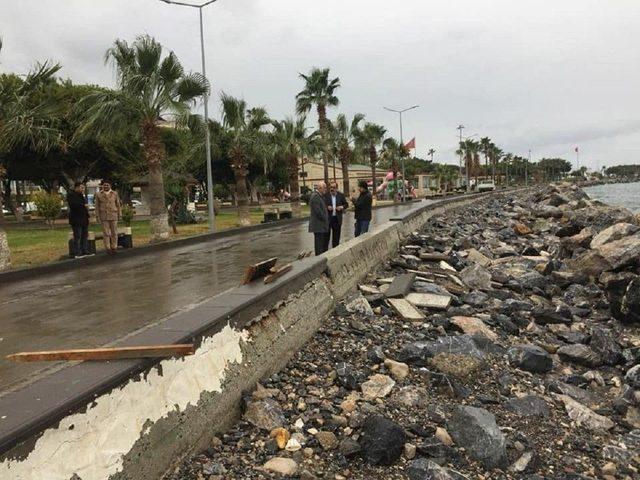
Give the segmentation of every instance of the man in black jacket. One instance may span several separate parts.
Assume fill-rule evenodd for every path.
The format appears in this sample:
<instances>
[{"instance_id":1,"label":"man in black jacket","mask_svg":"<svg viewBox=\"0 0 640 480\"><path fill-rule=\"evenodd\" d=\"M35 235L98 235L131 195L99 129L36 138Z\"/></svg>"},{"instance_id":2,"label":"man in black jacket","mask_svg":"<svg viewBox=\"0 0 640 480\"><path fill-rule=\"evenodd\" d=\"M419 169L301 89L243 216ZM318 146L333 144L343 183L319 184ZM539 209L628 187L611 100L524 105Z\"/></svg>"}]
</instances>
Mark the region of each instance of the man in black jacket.
<instances>
[{"instance_id":1,"label":"man in black jacket","mask_svg":"<svg viewBox=\"0 0 640 480\"><path fill-rule=\"evenodd\" d=\"M344 210L348 208L349 205L344 194L338 190L337 182L331 182L329 191L324 197L328 212L329 218L329 234L331 238L332 247L336 247L340 244L341 228ZM327 237L327 242L329 241L329 237Z\"/></svg>"},{"instance_id":2,"label":"man in black jacket","mask_svg":"<svg viewBox=\"0 0 640 480\"><path fill-rule=\"evenodd\" d=\"M355 229L354 236L357 237L363 233L368 232L369 227L372 216L372 197L368 189L366 181L362 180L358 182L360 193L358 198L352 197L352 200L354 204L355 214Z\"/></svg>"},{"instance_id":3,"label":"man in black jacket","mask_svg":"<svg viewBox=\"0 0 640 480\"><path fill-rule=\"evenodd\" d=\"M324 182L319 182L316 187L317 190L312 193L309 200L310 214L308 231L314 234L314 244L316 256L326 252L328 247L329 224L328 215L328 211L324 200L324 196L326 192L326 186Z\"/></svg>"},{"instance_id":4,"label":"man in black jacket","mask_svg":"<svg viewBox=\"0 0 640 480\"><path fill-rule=\"evenodd\" d=\"M69 209L69 222L73 231L74 248L75 258L81 258L89 254L88 245L89 210L84 192L86 187L81 183L77 181L74 185L74 190L68 193L67 198Z\"/></svg>"}]
</instances>

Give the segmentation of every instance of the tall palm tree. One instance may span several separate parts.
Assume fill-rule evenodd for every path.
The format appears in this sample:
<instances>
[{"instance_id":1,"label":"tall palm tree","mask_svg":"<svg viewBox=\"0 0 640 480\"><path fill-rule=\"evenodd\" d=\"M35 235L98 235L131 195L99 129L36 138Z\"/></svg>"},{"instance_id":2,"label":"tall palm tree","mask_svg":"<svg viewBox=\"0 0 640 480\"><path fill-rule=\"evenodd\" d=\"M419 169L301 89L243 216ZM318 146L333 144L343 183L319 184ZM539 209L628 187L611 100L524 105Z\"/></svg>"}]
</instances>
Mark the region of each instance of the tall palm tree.
<instances>
[{"instance_id":1,"label":"tall palm tree","mask_svg":"<svg viewBox=\"0 0 640 480\"><path fill-rule=\"evenodd\" d=\"M102 91L88 95L79 105L85 110L85 122L78 132L80 136L89 132L109 138L119 133L137 130L141 139L143 156L148 172L151 226L151 242L167 240L170 234L165 197L162 164L167 156L158 123L159 119L168 116L175 118L177 125L187 125L191 113L190 108L209 91L209 83L200 73L186 73L174 52L169 52L163 59L163 46L147 34L136 38L132 45L120 39L105 53L105 62L114 64L119 89Z\"/></svg>"},{"instance_id":2,"label":"tall palm tree","mask_svg":"<svg viewBox=\"0 0 640 480\"><path fill-rule=\"evenodd\" d=\"M492 167L492 179L495 183L496 179L496 166L499 162L502 157L503 157L504 153L499 147L492 143L489 152L490 159Z\"/></svg>"},{"instance_id":3,"label":"tall palm tree","mask_svg":"<svg viewBox=\"0 0 640 480\"><path fill-rule=\"evenodd\" d=\"M472 139L467 139L460 142L459 151L462 151L463 156L465 163L465 173L467 180L467 191L471 190L470 189L470 183L469 181L471 177L475 172L476 161L479 163L478 150L479 152L479 143ZM476 175L476 184L477 182L477 172Z\"/></svg>"},{"instance_id":4,"label":"tall palm tree","mask_svg":"<svg viewBox=\"0 0 640 480\"><path fill-rule=\"evenodd\" d=\"M492 147L492 143L490 137L484 137L480 139L480 145L479 143L480 150L483 154L485 158L485 176L488 176L489 172L489 162L490 152Z\"/></svg>"},{"instance_id":5,"label":"tall palm tree","mask_svg":"<svg viewBox=\"0 0 640 480\"><path fill-rule=\"evenodd\" d=\"M344 114L340 114L332 125L332 128L336 142L336 152L341 164L343 183L343 192L348 196L350 191L349 172L348 166L353 156L353 150L352 145L354 145L360 134L360 128L359 124L363 121L365 116L359 113L354 115L350 123Z\"/></svg>"},{"instance_id":6,"label":"tall palm tree","mask_svg":"<svg viewBox=\"0 0 640 480\"><path fill-rule=\"evenodd\" d=\"M376 165L378 161L378 148L383 141L386 130L383 126L369 122L364 124L362 130L357 135L357 144L362 151L368 156L371 167L372 181L372 194L375 199L376 192Z\"/></svg>"},{"instance_id":7,"label":"tall palm tree","mask_svg":"<svg viewBox=\"0 0 640 480\"><path fill-rule=\"evenodd\" d=\"M453 167L445 164L437 164L435 171L436 178L438 179L439 189L442 195L446 196L448 188L451 182L456 178L457 174L457 167Z\"/></svg>"},{"instance_id":8,"label":"tall palm tree","mask_svg":"<svg viewBox=\"0 0 640 480\"><path fill-rule=\"evenodd\" d=\"M239 225L244 226L250 225L249 208L249 199L247 187L247 179L249 164L262 159L267 154L268 146L268 138L264 127L272 123L264 108L255 108L249 109L245 101L231 96L223 92L221 96L223 127L225 128L228 140L228 155L235 178Z\"/></svg>"},{"instance_id":9,"label":"tall palm tree","mask_svg":"<svg viewBox=\"0 0 640 480\"><path fill-rule=\"evenodd\" d=\"M57 64L38 64L23 80L14 75L0 75L0 180L7 173L2 161L3 154L15 147L23 145L28 146L38 152L44 153L59 144L59 132L51 120L58 107L49 97L40 94L44 88L54 80L54 76L61 67ZM6 270L11 267L11 256L6 233L0 224L0 271ZM3 43L0 38L0 51ZM2 205L0 196L0 210Z\"/></svg>"},{"instance_id":10,"label":"tall palm tree","mask_svg":"<svg viewBox=\"0 0 640 480\"><path fill-rule=\"evenodd\" d=\"M318 136L317 132L307 133L309 128L305 127L306 116L300 116L295 119L287 118L282 121L273 121L274 130L271 136L274 146L274 155L279 158L284 160L287 166L291 198L290 197L292 210L294 216L300 216L299 160L306 155L311 155L316 151L316 147Z\"/></svg>"},{"instance_id":11,"label":"tall palm tree","mask_svg":"<svg viewBox=\"0 0 640 480\"><path fill-rule=\"evenodd\" d=\"M324 177L325 183L329 183L329 177L328 162L330 154L329 147L329 128L326 110L329 107L339 105L339 100L335 93L336 89L340 87L340 81L338 77L331 79L329 78L330 72L329 68L320 69L314 66L308 75L300 74L305 83L304 89L296 95L296 109L298 114L305 114L310 111L312 107L316 107L318 115L319 129L323 145L323 155Z\"/></svg>"},{"instance_id":12,"label":"tall palm tree","mask_svg":"<svg viewBox=\"0 0 640 480\"><path fill-rule=\"evenodd\" d=\"M430 148L427 153L431 158L430 159L433 164L434 157L434 153L435 155L436 150L432 148Z\"/></svg>"}]
</instances>

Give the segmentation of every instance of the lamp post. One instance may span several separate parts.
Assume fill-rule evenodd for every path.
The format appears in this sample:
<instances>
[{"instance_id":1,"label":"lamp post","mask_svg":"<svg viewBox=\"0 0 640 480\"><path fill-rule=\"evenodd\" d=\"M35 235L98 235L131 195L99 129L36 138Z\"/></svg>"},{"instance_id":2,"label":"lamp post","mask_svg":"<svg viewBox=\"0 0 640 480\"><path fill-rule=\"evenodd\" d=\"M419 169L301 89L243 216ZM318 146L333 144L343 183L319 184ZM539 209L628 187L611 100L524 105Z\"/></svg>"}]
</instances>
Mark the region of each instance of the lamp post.
<instances>
[{"instance_id":1,"label":"lamp post","mask_svg":"<svg viewBox=\"0 0 640 480\"><path fill-rule=\"evenodd\" d=\"M397 110L386 107L383 107L385 110L400 114L399 115L400 137L401 148L404 149L403 135L402 118L402 113L419 107L419 105L415 105L401 110ZM406 200L405 185L406 178L405 173L405 165L404 154L401 158L402 166L403 187L402 190L402 199L403 203Z\"/></svg>"},{"instance_id":2,"label":"lamp post","mask_svg":"<svg viewBox=\"0 0 640 480\"><path fill-rule=\"evenodd\" d=\"M525 186L528 186L528 163L532 162L531 161L531 151L529 148L528 155L528 160L525 161Z\"/></svg>"},{"instance_id":3,"label":"lamp post","mask_svg":"<svg viewBox=\"0 0 640 480\"><path fill-rule=\"evenodd\" d=\"M210 135L208 121L208 104L209 96L205 92L204 99L205 140L207 176L207 187L209 230L212 234L215 230L215 216L214 205L213 182L211 153L210 140ZM189 7L198 9L199 15L199 21L201 49L202 75L206 80L205 52L204 45L203 22L203 8L217 1L218 0L211 0L198 4L193 4L171 0L159 0L168 4Z\"/></svg>"},{"instance_id":4,"label":"lamp post","mask_svg":"<svg viewBox=\"0 0 640 480\"><path fill-rule=\"evenodd\" d=\"M459 159L459 175L461 178L462 174L462 149L460 144L462 143L462 132L466 127L461 124L456 128L459 132L459 148L460 152Z\"/></svg>"}]
</instances>

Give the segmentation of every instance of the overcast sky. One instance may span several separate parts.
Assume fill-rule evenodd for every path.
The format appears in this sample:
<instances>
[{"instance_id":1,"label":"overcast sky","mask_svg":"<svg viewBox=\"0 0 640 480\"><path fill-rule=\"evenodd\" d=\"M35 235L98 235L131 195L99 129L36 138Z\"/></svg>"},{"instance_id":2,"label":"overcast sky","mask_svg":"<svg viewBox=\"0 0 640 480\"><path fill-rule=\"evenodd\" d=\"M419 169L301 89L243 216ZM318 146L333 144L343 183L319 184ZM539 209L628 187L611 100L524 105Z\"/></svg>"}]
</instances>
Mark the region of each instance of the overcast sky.
<instances>
[{"instance_id":1,"label":"overcast sky","mask_svg":"<svg viewBox=\"0 0 640 480\"><path fill-rule=\"evenodd\" d=\"M559 156L575 161L574 146L580 146L580 162L594 168L609 164L640 163L640 0L623 0L219 0L204 11L207 70L214 93L210 101L212 116L219 117L219 91L246 98L250 105L263 106L276 118L294 113L294 96L303 86L297 72L306 72L313 66L330 67L332 74L341 78L340 107L329 110L329 115L364 113L369 121L383 124L391 135L399 136L398 118L381 107L402 108L417 104L421 107L404 115L404 141L416 136L418 155L424 157L429 146L436 149L435 160L456 163L457 124L465 124L465 135L489 136L506 151L525 156L530 148L533 160L546 156ZM198 10L168 5L156 0L0 0L0 35L4 40L0 71L26 72L35 61L49 59L63 64L62 74L75 81L113 86L113 70L103 63L104 52L117 37L129 40L147 32L176 53L188 70L200 70Z\"/></svg>"}]
</instances>

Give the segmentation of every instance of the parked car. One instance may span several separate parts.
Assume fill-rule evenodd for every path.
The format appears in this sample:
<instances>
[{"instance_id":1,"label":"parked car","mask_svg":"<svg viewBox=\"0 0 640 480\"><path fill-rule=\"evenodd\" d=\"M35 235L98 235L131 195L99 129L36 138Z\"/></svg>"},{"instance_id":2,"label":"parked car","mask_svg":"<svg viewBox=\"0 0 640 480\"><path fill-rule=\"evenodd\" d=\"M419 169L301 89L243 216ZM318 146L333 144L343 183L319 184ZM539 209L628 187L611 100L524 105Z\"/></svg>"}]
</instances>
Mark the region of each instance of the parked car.
<instances>
[{"instance_id":1,"label":"parked car","mask_svg":"<svg viewBox=\"0 0 640 480\"><path fill-rule=\"evenodd\" d=\"M495 183L494 181L490 179L485 179L487 180L480 180L478 184L477 191L480 192L492 191L496 189Z\"/></svg>"}]
</instances>

